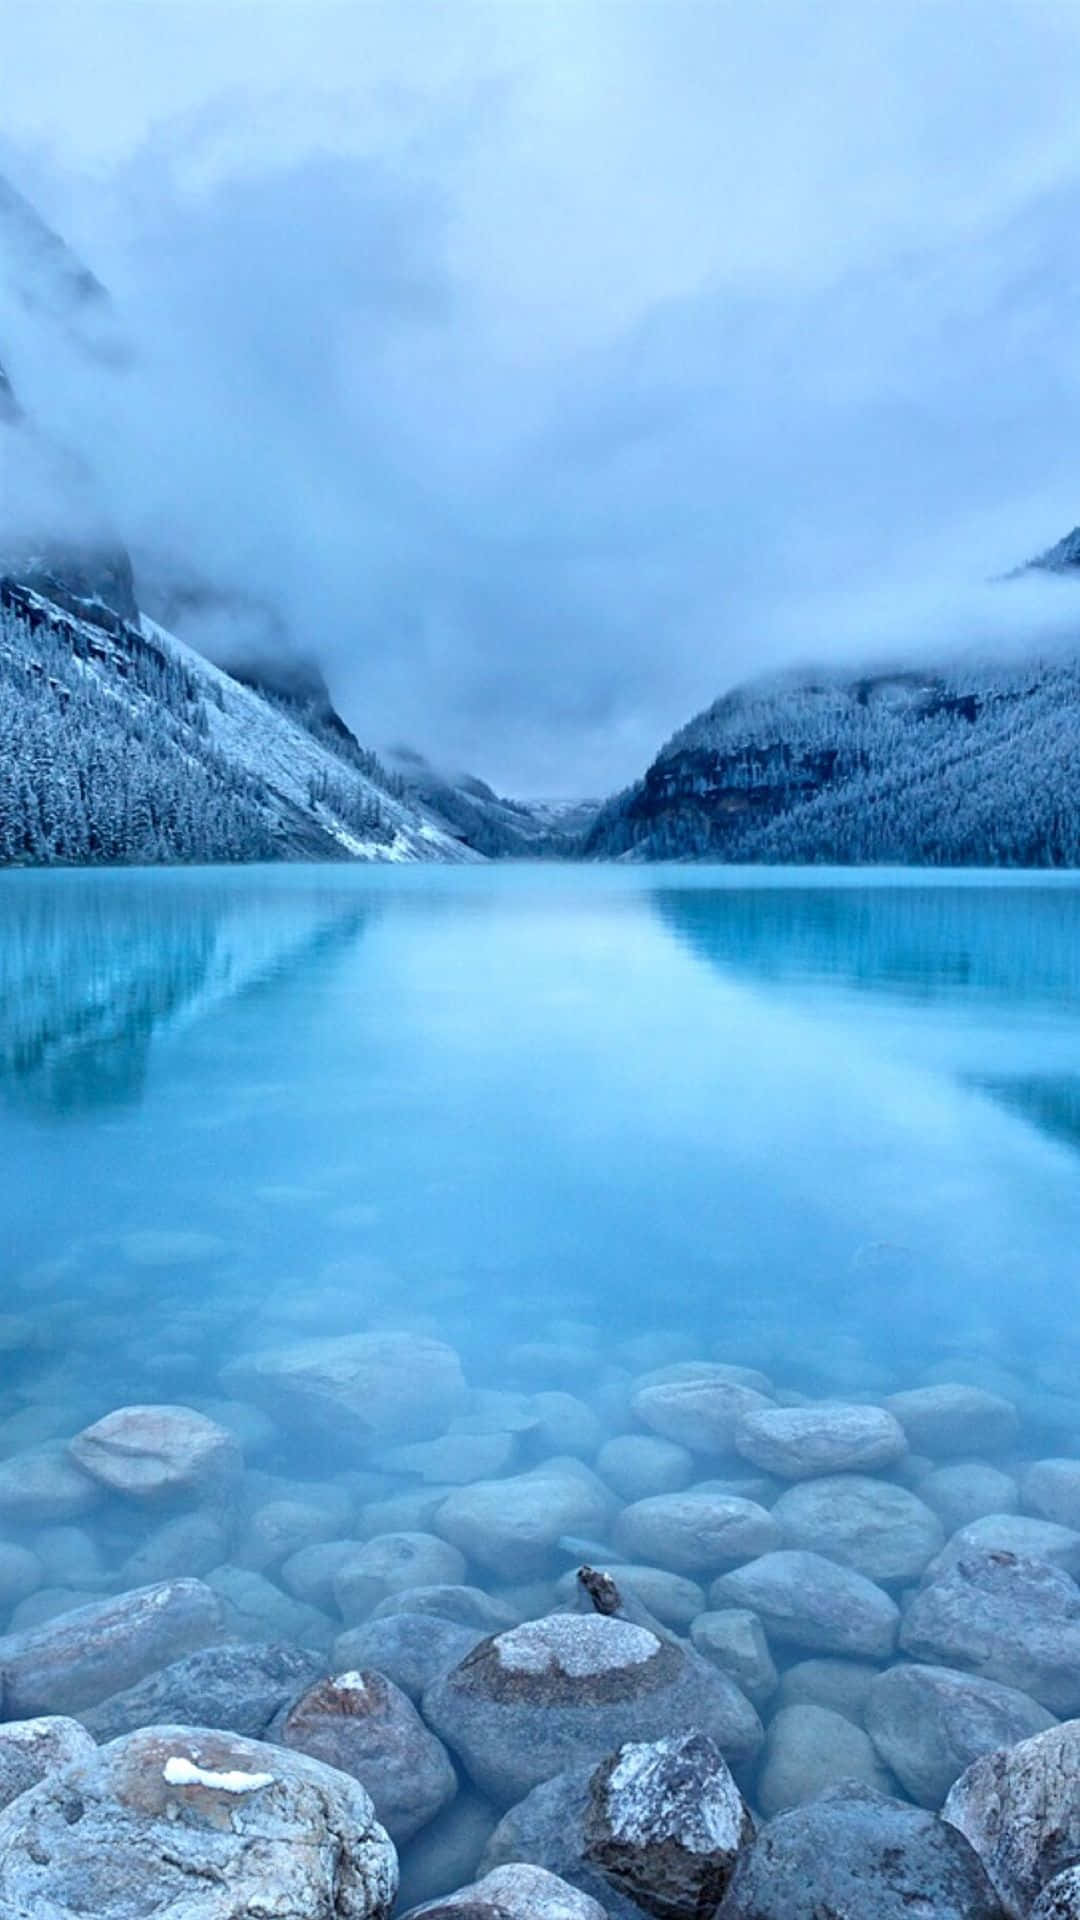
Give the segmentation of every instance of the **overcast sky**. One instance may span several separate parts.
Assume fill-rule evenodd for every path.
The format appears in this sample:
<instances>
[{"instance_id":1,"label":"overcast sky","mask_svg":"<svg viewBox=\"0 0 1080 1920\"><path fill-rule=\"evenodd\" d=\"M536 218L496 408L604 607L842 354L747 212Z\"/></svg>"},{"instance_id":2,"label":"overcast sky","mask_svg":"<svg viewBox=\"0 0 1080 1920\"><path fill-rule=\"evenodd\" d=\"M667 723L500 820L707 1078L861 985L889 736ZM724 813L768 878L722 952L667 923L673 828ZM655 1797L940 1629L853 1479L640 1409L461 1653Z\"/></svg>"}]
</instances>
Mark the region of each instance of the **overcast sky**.
<instances>
[{"instance_id":1,"label":"overcast sky","mask_svg":"<svg viewBox=\"0 0 1080 1920\"><path fill-rule=\"evenodd\" d=\"M318 647L346 717L374 745L403 740L520 793L602 792L638 774L667 733L734 680L779 661L942 650L1074 625L1072 589L1013 590L984 583L1080 521L1080 7L1071 0L822 0L504 0L319 4L317 0L6 0L0 166L106 282L136 356L125 372L71 359L42 331L1 343L26 406L57 436L91 451L105 497L137 552L168 551L217 582L254 581L278 598L300 643Z\"/></svg>"}]
</instances>

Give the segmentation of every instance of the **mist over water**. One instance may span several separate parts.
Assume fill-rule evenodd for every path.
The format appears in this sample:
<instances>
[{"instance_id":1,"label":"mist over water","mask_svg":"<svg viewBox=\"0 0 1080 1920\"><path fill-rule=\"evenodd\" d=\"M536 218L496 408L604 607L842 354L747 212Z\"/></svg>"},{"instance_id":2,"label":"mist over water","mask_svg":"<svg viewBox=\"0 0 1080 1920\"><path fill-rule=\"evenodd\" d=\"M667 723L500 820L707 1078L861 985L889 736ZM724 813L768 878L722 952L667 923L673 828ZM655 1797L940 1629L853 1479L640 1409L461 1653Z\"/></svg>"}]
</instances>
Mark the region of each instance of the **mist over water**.
<instances>
[{"instance_id":1,"label":"mist over water","mask_svg":"<svg viewBox=\"0 0 1080 1920\"><path fill-rule=\"evenodd\" d=\"M838 1351L848 1351L853 1385L886 1384L949 1356L1034 1368L1074 1343L1068 1304L1080 1224L1080 885L1072 880L588 872L507 871L8 874L0 877L0 1151L5 1169L5 1260L12 1311L55 1311L81 1415L153 1397L213 1396L227 1354L287 1325L313 1335L389 1325L431 1330L457 1346L478 1384L574 1386L568 1351L652 1330L696 1350L772 1368L810 1392L834 1385ZM514 1363L513 1348L540 1341L553 1355Z\"/></svg>"}]
</instances>

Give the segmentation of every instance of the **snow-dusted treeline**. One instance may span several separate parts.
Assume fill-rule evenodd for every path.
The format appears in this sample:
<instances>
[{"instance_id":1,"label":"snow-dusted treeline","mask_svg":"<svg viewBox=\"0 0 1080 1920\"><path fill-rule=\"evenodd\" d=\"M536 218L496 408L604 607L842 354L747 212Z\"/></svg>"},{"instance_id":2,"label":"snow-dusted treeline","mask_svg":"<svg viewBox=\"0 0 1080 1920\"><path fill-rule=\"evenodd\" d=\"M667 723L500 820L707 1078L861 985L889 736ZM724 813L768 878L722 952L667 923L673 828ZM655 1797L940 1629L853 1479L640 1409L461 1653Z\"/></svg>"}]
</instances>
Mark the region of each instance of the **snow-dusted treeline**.
<instances>
[{"instance_id":1,"label":"snow-dusted treeline","mask_svg":"<svg viewBox=\"0 0 1080 1920\"><path fill-rule=\"evenodd\" d=\"M782 677L726 696L675 735L639 783L606 804L587 839L585 850L592 857L707 858L749 862L900 863L935 865L1062 866L1080 864L1080 658L1005 667L871 676Z\"/></svg>"}]
</instances>

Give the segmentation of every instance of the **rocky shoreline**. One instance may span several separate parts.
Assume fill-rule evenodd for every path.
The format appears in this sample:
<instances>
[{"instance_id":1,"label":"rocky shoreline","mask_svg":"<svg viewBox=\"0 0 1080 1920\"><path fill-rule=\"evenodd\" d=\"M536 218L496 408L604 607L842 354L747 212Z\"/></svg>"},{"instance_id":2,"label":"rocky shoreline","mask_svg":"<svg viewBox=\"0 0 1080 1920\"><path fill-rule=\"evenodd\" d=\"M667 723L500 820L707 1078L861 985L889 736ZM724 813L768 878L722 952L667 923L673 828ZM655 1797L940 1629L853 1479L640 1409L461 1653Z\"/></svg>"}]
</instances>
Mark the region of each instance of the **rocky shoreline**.
<instances>
[{"instance_id":1,"label":"rocky shoreline","mask_svg":"<svg viewBox=\"0 0 1080 1920\"><path fill-rule=\"evenodd\" d=\"M1049 1451L1031 1403L970 1379L848 1380L815 1395L761 1368L653 1339L587 1343L564 1365L557 1341L531 1343L527 1364L550 1385L474 1381L445 1340L407 1327L284 1339L223 1355L216 1396L114 1405L65 1433L58 1380L30 1319L1 1329L13 1364L0 1407L0 1920L242 1920L365 1920L421 1910L453 1920L701 1920L1080 1919L1080 1449ZM90 1381L67 1373L69 1405L91 1408Z\"/></svg>"}]
</instances>

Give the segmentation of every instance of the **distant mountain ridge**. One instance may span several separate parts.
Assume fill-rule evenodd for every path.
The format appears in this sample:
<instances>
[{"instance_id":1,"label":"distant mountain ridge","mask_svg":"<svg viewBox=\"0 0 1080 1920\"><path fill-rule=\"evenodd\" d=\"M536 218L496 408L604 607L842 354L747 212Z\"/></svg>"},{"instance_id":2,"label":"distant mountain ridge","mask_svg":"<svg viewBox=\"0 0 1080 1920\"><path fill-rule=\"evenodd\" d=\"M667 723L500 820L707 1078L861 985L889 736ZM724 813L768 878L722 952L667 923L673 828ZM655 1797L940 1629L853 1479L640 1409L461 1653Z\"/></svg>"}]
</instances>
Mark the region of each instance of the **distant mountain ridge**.
<instances>
[{"instance_id":1,"label":"distant mountain ridge","mask_svg":"<svg viewBox=\"0 0 1080 1920\"><path fill-rule=\"evenodd\" d=\"M685 859L777 863L1051 866L1080 865L1080 644L1074 654L1011 665L865 671L820 670L775 674L727 693L673 736L637 783L605 804L581 844L584 858Z\"/></svg>"}]
</instances>

